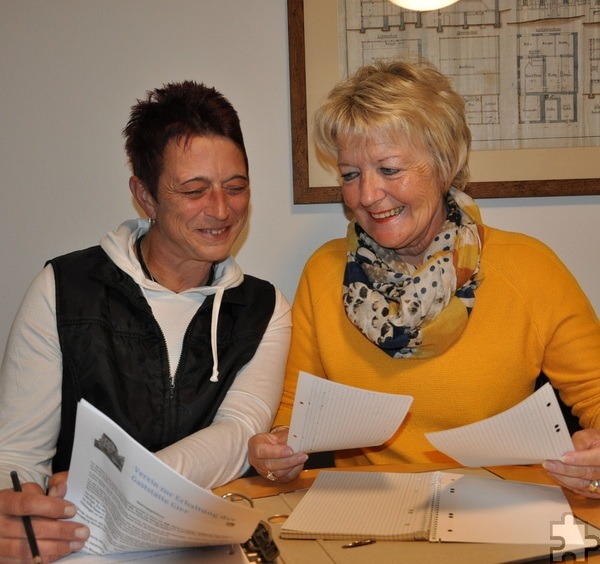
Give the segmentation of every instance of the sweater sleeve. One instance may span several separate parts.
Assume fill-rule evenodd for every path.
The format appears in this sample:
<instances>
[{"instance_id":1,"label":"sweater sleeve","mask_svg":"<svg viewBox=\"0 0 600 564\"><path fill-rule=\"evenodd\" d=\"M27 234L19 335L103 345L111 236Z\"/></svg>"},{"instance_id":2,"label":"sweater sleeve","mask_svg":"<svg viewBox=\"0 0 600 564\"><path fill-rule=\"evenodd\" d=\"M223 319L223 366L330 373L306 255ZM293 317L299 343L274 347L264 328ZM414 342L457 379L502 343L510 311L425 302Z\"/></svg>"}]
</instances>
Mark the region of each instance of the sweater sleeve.
<instances>
[{"instance_id":1,"label":"sweater sleeve","mask_svg":"<svg viewBox=\"0 0 600 564\"><path fill-rule=\"evenodd\" d=\"M280 406L273 425L289 425L291 417L299 373L303 371L316 376L326 377L325 370L321 362L317 335L315 329L317 325L313 306L314 302L319 296L319 284L330 284L330 279L319 269L318 260L311 258L306 264L298 285L292 309L292 336L286 370L283 393Z\"/></svg>"},{"instance_id":2,"label":"sweater sleeve","mask_svg":"<svg viewBox=\"0 0 600 564\"><path fill-rule=\"evenodd\" d=\"M547 277L537 285L537 295L531 295L530 301L537 306L536 322L542 338L546 344L541 368L558 390L564 402L570 406L584 428L600 429L600 322L591 304L573 276L553 253L548 258L552 268Z\"/></svg>"},{"instance_id":3,"label":"sweater sleeve","mask_svg":"<svg viewBox=\"0 0 600 564\"><path fill-rule=\"evenodd\" d=\"M594 309L574 277L554 252L542 242L520 234L500 233L496 231L490 238L494 250L493 264L485 265L495 269L497 276L501 278L504 289L508 294L516 297L513 317L529 327L532 337L528 342L529 349L514 352L528 362L535 361L538 370L544 373L559 392L562 399L579 419L582 427L600 429L600 323Z\"/></svg>"},{"instance_id":4,"label":"sweater sleeve","mask_svg":"<svg viewBox=\"0 0 600 564\"><path fill-rule=\"evenodd\" d=\"M289 347L291 328L291 316L289 303L278 289L275 309L266 332L252 360L240 371L217 412L211 425L157 452L156 455L168 465L192 481L205 488L214 488L239 477L250 467L247 461L247 442L251 436L269 429L281 397L284 369Z\"/></svg>"},{"instance_id":5,"label":"sweater sleeve","mask_svg":"<svg viewBox=\"0 0 600 564\"><path fill-rule=\"evenodd\" d=\"M51 462L54 455L60 425L61 401L62 362L56 326L54 277L52 267L47 265L31 283L12 325L0 371L0 489L11 487L9 472L17 469L23 482L34 481L43 486L51 471Z\"/></svg>"}]
</instances>

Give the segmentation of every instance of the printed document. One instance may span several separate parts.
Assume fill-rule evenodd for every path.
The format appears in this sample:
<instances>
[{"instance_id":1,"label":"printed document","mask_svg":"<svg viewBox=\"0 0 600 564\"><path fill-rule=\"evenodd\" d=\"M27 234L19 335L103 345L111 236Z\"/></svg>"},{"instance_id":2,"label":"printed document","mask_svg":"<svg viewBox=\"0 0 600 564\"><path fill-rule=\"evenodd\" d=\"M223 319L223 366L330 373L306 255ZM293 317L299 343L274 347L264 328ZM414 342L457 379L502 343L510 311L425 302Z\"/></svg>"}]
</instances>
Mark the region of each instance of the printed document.
<instances>
[{"instance_id":1,"label":"printed document","mask_svg":"<svg viewBox=\"0 0 600 564\"><path fill-rule=\"evenodd\" d=\"M198 486L180 475L135 441L116 424L83 399L78 406L74 447L67 485L68 489L67 498L79 508L74 521L85 523L90 528L91 534L82 551L98 555L117 553L219 545L241 544L247 541L253 533L260 519L260 513L247 506L230 502Z\"/></svg>"},{"instance_id":2,"label":"printed document","mask_svg":"<svg viewBox=\"0 0 600 564\"><path fill-rule=\"evenodd\" d=\"M169 549L146 552L139 552L123 553L100 556L91 554L74 553L60 560L61 564L172 564L251 564L240 544L239 545L215 546L187 549Z\"/></svg>"}]
</instances>

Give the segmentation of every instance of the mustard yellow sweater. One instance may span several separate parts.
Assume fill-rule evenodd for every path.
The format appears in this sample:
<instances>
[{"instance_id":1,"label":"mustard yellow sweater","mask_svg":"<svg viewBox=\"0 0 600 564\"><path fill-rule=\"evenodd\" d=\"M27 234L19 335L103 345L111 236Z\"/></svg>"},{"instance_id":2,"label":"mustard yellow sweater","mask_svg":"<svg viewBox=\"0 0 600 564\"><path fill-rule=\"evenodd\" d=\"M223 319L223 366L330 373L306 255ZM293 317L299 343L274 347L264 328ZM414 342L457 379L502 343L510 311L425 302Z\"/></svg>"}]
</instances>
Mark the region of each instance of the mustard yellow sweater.
<instances>
[{"instance_id":1,"label":"mustard yellow sweater","mask_svg":"<svg viewBox=\"0 0 600 564\"><path fill-rule=\"evenodd\" d=\"M283 396L275 424L289 424L298 372L303 371L351 386L384 392L411 395L414 399L408 416L394 437L383 446L336 452L336 465L341 466L406 462L440 462L449 460L433 448L423 435L428 432L449 429L487 418L515 405L532 393L537 376L543 370L585 427L600 428L600 323L591 305L573 277L554 253L542 243L525 235L506 232L486 227L481 262L484 280L476 291L475 305L463 334L444 354L430 359L393 359L367 340L347 318L342 303L342 285L346 256L345 239L330 241L317 250L308 261L301 278L293 306L293 328Z\"/></svg>"}]
</instances>

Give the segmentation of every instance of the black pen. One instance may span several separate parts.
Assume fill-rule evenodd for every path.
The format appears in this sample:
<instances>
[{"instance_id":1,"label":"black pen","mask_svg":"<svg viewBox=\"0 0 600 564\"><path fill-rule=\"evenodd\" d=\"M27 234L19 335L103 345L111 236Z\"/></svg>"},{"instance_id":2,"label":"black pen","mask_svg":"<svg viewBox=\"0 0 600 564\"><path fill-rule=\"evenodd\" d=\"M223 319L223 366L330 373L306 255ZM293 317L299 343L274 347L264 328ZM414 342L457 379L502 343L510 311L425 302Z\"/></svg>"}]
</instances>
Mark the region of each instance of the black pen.
<instances>
[{"instance_id":1,"label":"black pen","mask_svg":"<svg viewBox=\"0 0 600 564\"><path fill-rule=\"evenodd\" d=\"M34 564L42 564L42 561L30 518L28 515L23 515L22 519L28 541L31 551ZM21 492L22 490L17 471L11 471L10 474L13 485L13 490L16 492Z\"/></svg>"}]
</instances>

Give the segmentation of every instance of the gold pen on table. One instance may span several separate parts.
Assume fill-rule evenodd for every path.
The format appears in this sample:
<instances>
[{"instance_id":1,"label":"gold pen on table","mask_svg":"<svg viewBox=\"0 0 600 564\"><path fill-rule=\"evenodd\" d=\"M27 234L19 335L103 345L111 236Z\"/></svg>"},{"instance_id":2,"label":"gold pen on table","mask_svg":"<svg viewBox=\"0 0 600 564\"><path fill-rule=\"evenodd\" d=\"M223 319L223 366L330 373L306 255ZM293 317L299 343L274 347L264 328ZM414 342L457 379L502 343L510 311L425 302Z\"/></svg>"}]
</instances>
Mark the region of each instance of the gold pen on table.
<instances>
[{"instance_id":1,"label":"gold pen on table","mask_svg":"<svg viewBox=\"0 0 600 564\"><path fill-rule=\"evenodd\" d=\"M25 530L27 538L31 551L34 564L42 564L42 560L33 529L30 516L26 515L21 517ZM11 471L10 474L13 485L13 490L16 492L21 492L22 490L17 471Z\"/></svg>"},{"instance_id":2,"label":"gold pen on table","mask_svg":"<svg viewBox=\"0 0 600 564\"><path fill-rule=\"evenodd\" d=\"M376 541L372 539L366 539L362 540L359 540L351 542L347 544L341 545L343 549L359 547L359 546L363 546L375 543Z\"/></svg>"}]
</instances>

